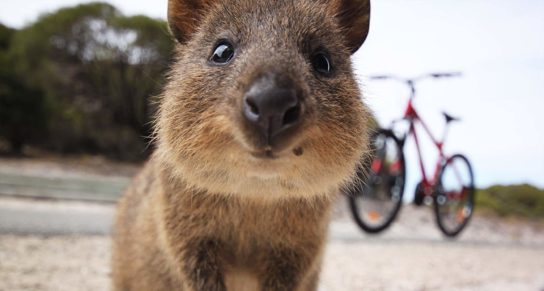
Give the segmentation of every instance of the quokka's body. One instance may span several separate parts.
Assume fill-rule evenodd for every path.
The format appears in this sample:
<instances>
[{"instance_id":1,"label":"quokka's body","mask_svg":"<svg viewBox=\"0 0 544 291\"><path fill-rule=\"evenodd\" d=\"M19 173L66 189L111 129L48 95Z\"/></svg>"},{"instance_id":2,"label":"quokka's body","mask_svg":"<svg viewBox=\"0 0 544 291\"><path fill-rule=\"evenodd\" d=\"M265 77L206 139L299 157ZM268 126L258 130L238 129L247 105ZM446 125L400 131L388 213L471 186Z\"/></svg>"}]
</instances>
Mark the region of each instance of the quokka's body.
<instances>
[{"instance_id":1,"label":"quokka's body","mask_svg":"<svg viewBox=\"0 0 544 291\"><path fill-rule=\"evenodd\" d=\"M339 188L349 182L367 146L367 115L351 68L350 55L363 43L368 31L369 1L327 0L225 0L207 1L169 0L169 25L178 43L177 56L163 94L156 124L157 149L119 203L115 228L112 265L114 290L316 290L331 207Z\"/></svg>"}]
</instances>

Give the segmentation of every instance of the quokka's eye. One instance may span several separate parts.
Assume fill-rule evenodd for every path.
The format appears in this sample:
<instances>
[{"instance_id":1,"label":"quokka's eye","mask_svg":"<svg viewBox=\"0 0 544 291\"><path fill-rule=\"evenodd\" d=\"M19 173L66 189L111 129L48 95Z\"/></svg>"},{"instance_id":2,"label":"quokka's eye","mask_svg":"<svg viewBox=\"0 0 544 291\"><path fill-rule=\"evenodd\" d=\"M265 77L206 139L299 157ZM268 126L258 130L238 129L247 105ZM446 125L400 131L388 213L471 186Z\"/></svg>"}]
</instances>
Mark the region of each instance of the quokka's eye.
<instances>
[{"instance_id":1,"label":"quokka's eye","mask_svg":"<svg viewBox=\"0 0 544 291\"><path fill-rule=\"evenodd\" d=\"M313 68L319 73L323 75L328 76L332 73L332 67L331 62L327 54L326 54L322 52L318 52L312 56L311 61Z\"/></svg>"},{"instance_id":2,"label":"quokka's eye","mask_svg":"<svg viewBox=\"0 0 544 291\"><path fill-rule=\"evenodd\" d=\"M222 64L226 64L233 58L234 54L234 49L232 45L228 42L226 41L222 41L217 44L211 57L210 60L212 63L221 65Z\"/></svg>"}]
</instances>

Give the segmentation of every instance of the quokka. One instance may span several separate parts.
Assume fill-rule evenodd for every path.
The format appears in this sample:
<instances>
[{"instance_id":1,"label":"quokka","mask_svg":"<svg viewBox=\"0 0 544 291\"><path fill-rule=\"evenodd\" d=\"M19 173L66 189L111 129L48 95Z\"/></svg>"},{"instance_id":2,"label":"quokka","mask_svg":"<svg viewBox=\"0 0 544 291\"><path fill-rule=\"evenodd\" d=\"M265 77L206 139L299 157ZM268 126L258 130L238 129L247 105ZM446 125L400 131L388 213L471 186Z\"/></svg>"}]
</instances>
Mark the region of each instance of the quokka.
<instances>
[{"instance_id":1,"label":"quokka","mask_svg":"<svg viewBox=\"0 0 544 291\"><path fill-rule=\"evenodd\" d=\"M370 0L168 0L168 18L170 29L177 43L177 55L163 93L156 122L156 150L119 202L114 237L112 265L113 290L316 290L332 205L339 189L349 183L368 147L367 126L368 113L353 74L350 57L363 43L368 33L370 13Z\"/></svg>"}]
</instances>

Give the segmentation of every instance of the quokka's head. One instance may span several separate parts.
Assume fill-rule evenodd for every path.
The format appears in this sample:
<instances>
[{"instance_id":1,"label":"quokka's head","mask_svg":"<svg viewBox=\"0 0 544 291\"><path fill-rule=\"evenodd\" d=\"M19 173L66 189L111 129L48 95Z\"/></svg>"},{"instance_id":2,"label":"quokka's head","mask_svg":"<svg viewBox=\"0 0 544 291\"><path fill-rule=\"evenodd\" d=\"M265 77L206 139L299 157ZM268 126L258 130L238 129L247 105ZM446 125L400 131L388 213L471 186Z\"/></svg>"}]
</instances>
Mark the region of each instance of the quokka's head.
<instances>
[{"instance_id":1,"label":"quokka's head","mask_svg":"<svg viewBox=\"0 0 544 291\"><path fill-rule=\"evenodd\" d=\"M189 185L217 193L268 198L297 196L308 197L330 193L352 177L357 164L367 148L367 113L352 71L350 57L363 43L368 33L370 6L369 0L169 0L168 20L172 32L178 43L177 61L173 66L160 108L157 124L158 156L185 179Z\"/></svg>"}]
</instances>

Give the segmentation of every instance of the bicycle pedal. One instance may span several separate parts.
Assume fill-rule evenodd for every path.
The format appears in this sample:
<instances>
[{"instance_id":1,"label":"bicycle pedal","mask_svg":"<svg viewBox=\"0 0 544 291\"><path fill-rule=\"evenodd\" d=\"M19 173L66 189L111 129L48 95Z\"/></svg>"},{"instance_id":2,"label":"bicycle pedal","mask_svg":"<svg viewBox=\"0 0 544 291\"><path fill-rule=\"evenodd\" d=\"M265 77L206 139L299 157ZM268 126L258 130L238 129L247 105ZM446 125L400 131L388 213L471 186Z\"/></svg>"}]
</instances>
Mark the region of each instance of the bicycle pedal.
<instances>
[{"instance_id":1,"label":"bicycle pedal","mask_svg":"<svg viewBox=\"0 0 544 291\"><path fill-rule=\"evenodd\" d=\"M417 206L422 206L424 203L425 194L424 192L423 185L421 182L417 184L414 197L413 204Z\"/></svg>"},{"instance_id":2,"label":"bicycle pedal","mask_svg":"<svg viewBox=\"0 0 544 291\"><path fill-rule=\"evenodd\" d=\"M416 206L422 206L424 202L424 197L423 195L419 195L417 193L414 199L413 204Z\"/></svg>"}]
</instances>

